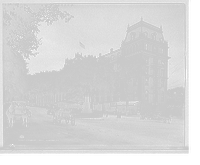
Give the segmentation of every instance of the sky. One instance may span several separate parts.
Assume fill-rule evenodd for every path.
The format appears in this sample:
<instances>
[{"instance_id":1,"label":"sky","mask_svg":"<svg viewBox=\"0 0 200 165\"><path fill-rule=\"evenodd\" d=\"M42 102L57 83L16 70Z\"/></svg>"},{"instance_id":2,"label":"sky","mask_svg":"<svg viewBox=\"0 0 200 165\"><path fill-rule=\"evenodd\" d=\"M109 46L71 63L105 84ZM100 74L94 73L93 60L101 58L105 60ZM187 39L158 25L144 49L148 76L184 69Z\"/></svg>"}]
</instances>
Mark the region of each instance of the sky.
<instances>
[{"instance_id":1,"label":"sky","mask_svg":"<svg viewBox=\"0 0 200 165\"><path fill-rule=\"evenodd\" d=\"M168 88L172 88L180 86L184 86L185 78L185 66L186 44L186 29L185 6L181 4L111 4L73 4L75 5L70 5L65 8L74 17L68 24L61 20L53 23L50 27L43 23L39 28L40 30L38 37L42 39L42 44L38 49L39 55L30 59L28 66L30 74L33 74L41 71L62 70L66 58L73 58L76 52L82 53L84 55L91 55L98 56L100 52L103 55L109 52L112 47L115 50L120 48L123 39L125 39L127 26L132 25L140 21L141 17L143 17L143 21L147 22L158 27L162 26L164 38L168 43L169 47L169 56L171 57L169 61ZM79 41L85 45L85 50L80 46Z\"/></svg>"}]
</instances>

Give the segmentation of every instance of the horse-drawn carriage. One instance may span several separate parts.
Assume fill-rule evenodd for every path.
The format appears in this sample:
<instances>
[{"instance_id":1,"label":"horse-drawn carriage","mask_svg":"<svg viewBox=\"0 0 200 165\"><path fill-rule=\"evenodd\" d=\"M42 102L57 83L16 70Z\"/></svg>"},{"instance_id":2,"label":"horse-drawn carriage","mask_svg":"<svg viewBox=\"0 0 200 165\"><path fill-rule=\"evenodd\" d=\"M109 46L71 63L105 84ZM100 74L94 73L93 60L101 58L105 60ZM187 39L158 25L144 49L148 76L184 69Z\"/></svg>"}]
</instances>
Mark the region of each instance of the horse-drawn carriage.
<instances>
[{"instance_id":1,"label":"horse-drawn carriage","mask_svg":"<svg viewBox=\"0 0 200 165\"><path fill-rule=\"evenodd\" d=\"M82 106L81 105L77 103L73 103L59 102L60 103L56 103L51 110L47 112L49 114L53 116L53 119L54 123L60 123L65 122L65 124L70 124L74 126L75 124L75 115L81 108L82 110Z\"/></svg>"},{"instance_id":2,"label":"horse-drawn carriage","mask_svg":"<svg viewBox=\"0 0 200 165\"><path fill-rule=\"evenodd\" d=\"M29 110L25 101L13 101L11 102L10 102L7 111L6 109L6 113L8 124L9 127L13 127L14 123L19 122L17 121L21 121L23 126L27 127L28 125L28 120L30 116L31 118L31 112Z\"/></svg>"},{"instance_id":3,"label":"horse-drawn carriage","mask_svg":"<svg viewBox=\"0 0 200 165\"><path fill-rule=\"evenodd\" d=\"M147 118L148 119L159 120L163 119L163 120L165 124L166 120L168 120L170 124L171 120L172 114L162 114L162 112L160 111L153 111L149 112L148 110L146 111L144 112L146 113L141 113L141 119L143 119Z\"/></svg>"}]
</instances>

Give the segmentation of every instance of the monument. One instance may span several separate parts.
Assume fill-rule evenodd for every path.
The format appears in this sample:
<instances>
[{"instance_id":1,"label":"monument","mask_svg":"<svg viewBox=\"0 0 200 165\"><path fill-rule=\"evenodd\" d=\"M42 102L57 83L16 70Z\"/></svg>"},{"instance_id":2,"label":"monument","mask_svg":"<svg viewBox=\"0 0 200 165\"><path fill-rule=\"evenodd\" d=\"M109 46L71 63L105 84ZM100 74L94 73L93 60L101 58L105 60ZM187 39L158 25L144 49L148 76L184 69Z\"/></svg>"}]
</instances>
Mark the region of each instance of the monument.
<instances>
[{"instance_id":1,"label":"monument","mask_svg":"<svg viewBox=\"0 0 200 165\"><path fill-rule=\"evenodd\" d=\"M91 106L90 99L90 86L87 81L86 89L84 95L83 109L82 109L81 113L93 113Z\"/></svg>"}]
</instances>

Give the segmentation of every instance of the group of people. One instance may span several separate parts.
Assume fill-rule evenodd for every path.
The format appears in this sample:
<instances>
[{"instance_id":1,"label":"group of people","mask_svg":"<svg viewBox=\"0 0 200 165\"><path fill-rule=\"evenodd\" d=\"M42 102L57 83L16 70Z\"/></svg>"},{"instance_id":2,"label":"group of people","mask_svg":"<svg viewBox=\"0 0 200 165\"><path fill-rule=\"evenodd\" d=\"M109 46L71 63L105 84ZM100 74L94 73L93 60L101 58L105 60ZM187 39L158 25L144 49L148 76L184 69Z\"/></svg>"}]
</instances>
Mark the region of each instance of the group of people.
<instances>
[{"instance_id":1,"label":"group of people","mask_svg":"<svg viewBox=\"0 0 200 165\"><path fill-rule=\"evenodd\" d=\"M31 117L31 112L28 108L26 102L20 101L10 101L12 102L8 102L4 103L3 110L4 108L4 124L7 125L9 126L7 127L13 127L15 122L18 120L20 121L20 120L22 121L22 125L26 127L28 126L28 118Z\"/></svg>"}]
</instances>

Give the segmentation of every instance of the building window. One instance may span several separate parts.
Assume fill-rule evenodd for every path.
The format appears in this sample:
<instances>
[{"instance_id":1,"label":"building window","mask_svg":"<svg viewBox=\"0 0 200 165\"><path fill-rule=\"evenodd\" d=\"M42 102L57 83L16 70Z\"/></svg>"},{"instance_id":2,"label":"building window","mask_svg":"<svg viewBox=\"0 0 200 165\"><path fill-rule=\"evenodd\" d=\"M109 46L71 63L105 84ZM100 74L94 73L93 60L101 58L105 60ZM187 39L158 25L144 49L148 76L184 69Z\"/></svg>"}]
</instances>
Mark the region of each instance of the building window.
<instances>
[{"instance_id":1,"label":"building window","mask_svg":"<svg viewBox=\"0 0 200 165\"><path fill-rule=\"evenodd\" d=\"M126 46L124 49L124 53L126 56Z\"/></svg>"},{"instance_id":2,"label":"building window","mask_svg":"<svg viewBox=\"0 0 200 165\"><path fill-rule=\"evenodd\" d=\"M158 99L157 98L157 91L154 91L153 96L154 101L158 102L157 101Z\"/></svg>"},{"instance_id":3,"label":"building window","mask_svg":"<svg viewBox=\"0 0 200 165\"><path fill-rule=\"evenodd\" d=\"M117 96L117 101L120 101L120 93L118 91Z\"/></svg>"},{"instance_id":4,"label":"building window","mask_svg":"<svg viewBox=\"0 0 200 165\"><path fill-rule=\"evenodd\" d=\"M107 93L105 91L104 96L104 101L107 101Z\"/></svg>"},{"instance_id":5,"label":"building window","mask_svg":"<svg viewBox=\"0 0 200 165\"><path fill-rule=\"evenodd\" d=\"M147 66L145 66L145 72L148 76L149 72L149 67Z\"/></svg>"},{"instance_id":6,"label":"building window","mask_svg":"<svg viewBox=\"0 0 200 165\"><path fill-rule=\"evenodd\" d=\"M164 77L165 75L165 70L163 69L161 69L161 76Z\"/></svg>"},{"instance_id":7,"label":"building window","mask_svg":"<svg viewBox=\"0 0 200 165\"><path fill-rule=\"evenodd\" d=\"M157 52L157 47L153 46L152 50L153 52Z\"/></svg>"},{"instance_id":8,"label":"building window","mask_svg":"<svg viewBox=\"0 0 200 165\"><path fill-rule=\"evenodd\" d=\"M114 69L114 65L112 64L110 64L110 68L113 70Z\"/></svg>"},{"instance_id":9,"label":"building window","mask_svg":"<svg viewBox=\"0 0 200 165\"><path fill-rule=\"evenodd\" d=\"M164 87L165 85L165 80L163 79L161 79L161 87Z\"/></svg>"},{"instance_id":10,"label":"building window","mask_svg":"<svg viewBox=\"0 0 200 165\"><path fill-rule=\"evenodd\" d=\"M113 101L113 94L110 95L110 100Z\"/></svg>"},{"instance_id":11,"label":"building window","mask_svg":"<svg viewBox=\"0 0 200 165\"><path fill-rule=\"evenodd\" d=\"M137 99L137 92L136 89L133 93L133 98L135 102Z\"/></svg>"},{"instance_id":12,"label":"building window","mask_svg":"<svg viewBox=\"0 0 200 165\"><path fill-rule=\"evenodd\" d=\"M130 45L130 53L132 53L132 45Z\"/></svg>"},{"instance_id":13,"label":"building window","mask_svg":"<svg viewBox=\"0 0 200 165\"><path fill-rule=\"evenodd\" d=\"M117 87L120 88L120 85L121 81L119 79L117 82Z\"/></svg>"},{"instance_id":14,"label":"building window","mask_svg":"<svg viewBox=\"0 0 200 165\"><path fill-rule=\"evenodd\" d=\"M149 84L149 77L145 77L145 85L148 86Z\"/></svg>"},{"instance_id":15,"label":"building window","mask_svg":"<svg viewBox=\"0 0 200 165\"><path fill-rule=\"evenodd\" d=\"M137 45L137 50L140 50L140 42L138 42Z\"/></svg>"},{"instance_id":16,"label":"building window","mask_svg":"<svg viewBox=\"0 0 200 165\"><path fill-rule=\"evenodd\" d=\"M137 33L133 32L131 34L131 40L134 40L136 38L136 34Z\"/></svg>"},{"instance_id":17,"label":"building window","mask_svg":"<svg viewBox=\"0 0 200 165\"><path fill-rule=\"evenodd\" d=\"M137 51L137 42L135 45L135 51Z\"/></svg>"},{"instance_id":18,"label":"building window","mask_svg":"<svg viewBox=\"0 0 200 165\"><path fill-rule=\"evenodd\" d=\"M120 68L120 64L118 62L117 67L118 71ZM119 77L120 77L120 76L119 75Z\"/></svg>"},{"instance_id":19,"label":"building window","mask_svg":"<svg viewBox=\"0 0 200 165\"><path fill-rule=\"evenodd\" d=\"M156 78L153 78L153 86L156 87L157 86L157 82Z\"/></svg>"},{"instance_id":20,"label":"building window","mask_svg":"<svg viewBox=\"0 0 200 165\"><path fill-rule=\"evenodd\" d=\"M137 86L137 78L134 78L133 81L133 86Z\"/></svg>"},{"instance_id":21,"label":"building window","mask_svg":"<svg viewBox=\"0 0 200 165\"><path fill-rule=\"evenodd\" d=\"M149 57L145 57L145 62L147 66L149 63Z\"/></svg>"},{"instance_id":22,"label":"building window","mask_svg":"<svg viewBox=\"0 0 200 165\"><path fill-rule=\"evenodd\" d=\"M152 39L155 40L156 40L156 33L152 33Z\"/></svg>"},{"instance_id":23,"label":"building window","mask_svg":"<svg viewBox=\"0 0 200 165\"><path fill-rule=\"evenodd\" d=\"M163 102L165 97L165 96L164 92L162 92L161 99Z\"/></svg>"},{"instance_id":24,"label":"building window","mask_svg":"<svg viewBox=\"0 0 200 165\"><path fill-rule=\"evenodd\" d=\"M160 42L164 42L164 39L162 38L160 38Z\"/></svg>"},{"instance_id":25,"label":"building window","mask_svg":"<svg viewBox=\"0 0 200 165\"><path fill-rule=\"evenodd\" d=\"M164 49L162 48L160 48L160 54L164 54Z\"/></svg>"},{"instance_id":26,"label":"building window","mask_svg":"<svg viewBox=\"0 0 200 165\"><path fill-rule=\"evenodd\" d=\"M161 64L164 69L165 67L165 61L161 61Z\"/></svg>"},{"instance_id":27,"label":"building window","mask_svg":"<svg viewBox=\"0 0 200 165\"><path fill-rule=\"evenodd\" d=\"M145 42L144 45L144 50L148 50L148 43Z\"/></svg>"},{"instance_id":28,"label":"building window","mask_svg":"<svg viewBox=\"0 0 200 165\"><path fill-rule=\"evenodd\" d=\"M118 55L116 56L121 57L121 53L120 52L116 54Z\"/></svg>"},{"instance_id":29,"label":"building window","mask_svg":"<svg viewBox=\"0 0 200 165\"><path fill-rule=\"evenodd\" d=\"M143 33L145 37L148 37L148 33L146 32Z\"/></svg>"},{"instance_id":30,"label":"building window","mask_svg":"<svg viewBox=\"0 0 200 165\"><path fill-rule=\"evenodd\" d=\"M120 80L120 71L117 71L117 75Z\"/></svg>"},{"instance_id":31,"label":"building window","mask_svg":"<svg viewBox=\"0 0 200 165\"><path fill-rule=\"evenodd\" d=\"M145 94L145 99L147 102L149 98L148 95L149 97L149 93L146 89Z\"/></svg>"},{"instance_id":32,"label":"building window","mask_svg":"<svg viewBox=\"0 0 200 165\"><path fill-rule=\"evenodd\" d=\"M99 93L99 102L101 102L101 95Z\"/></svg>"},{"instance_id":33,"label":"building window","mask_svg":"<svg viewBox=\"0 0 200 165\"><path fill-rule=\"evenodd\" d=\"M112 55L111 58L111 60L114 60L114 55Z\"/></svg>"},{"instance_id":34,"label":"building window","mask_svg":"<svg viewBox=\"0 0 200 165\"><path fill-rule=\"evenodd\" d=\"M131 53L130 52L129 46L127 46L127 54Z\"/></svg>"},{"instance_id":35,"label":"building window","mask_svg":"<svg viewBox=\"0 0 200 165\"><path fill-rule=\"evenodd\" d=\"M158 64L158 60L155 56L155 58L153 58L153 62L154 64Z\"/></svg>"}]
</instances>

